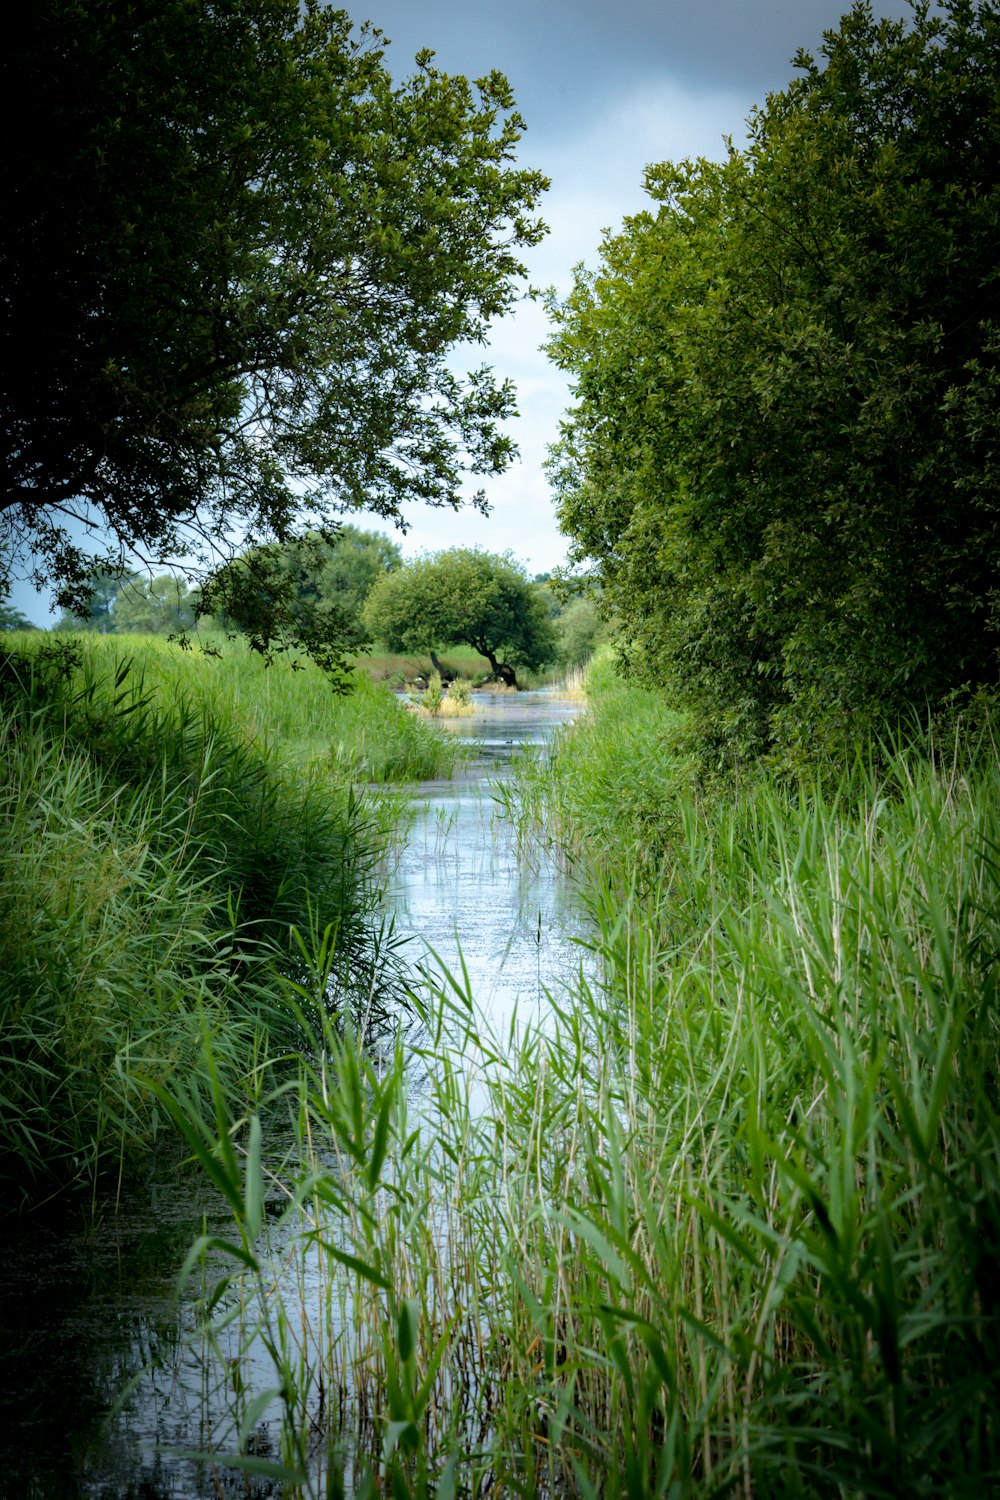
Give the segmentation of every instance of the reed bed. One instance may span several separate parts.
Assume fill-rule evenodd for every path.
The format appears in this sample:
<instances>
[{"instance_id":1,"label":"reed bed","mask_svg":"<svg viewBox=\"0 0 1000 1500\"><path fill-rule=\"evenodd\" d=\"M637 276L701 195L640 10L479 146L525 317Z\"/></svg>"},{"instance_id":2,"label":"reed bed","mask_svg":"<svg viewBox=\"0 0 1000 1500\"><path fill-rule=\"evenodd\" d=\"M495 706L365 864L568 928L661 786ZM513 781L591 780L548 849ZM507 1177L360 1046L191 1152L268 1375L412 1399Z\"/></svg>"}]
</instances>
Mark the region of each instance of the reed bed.
<instances>
[{"instance_id":1,"label":"reed bed","mask_svg":"<svg viewBox=\"0 0 1000 1500\"><path fill-rule=\"evenodd\" d=\"M988 739L940 756L889 755L879 773L860 762L839 786L790 789L763 780L745 795L704 806L683 793L683 762L656 823L619 817L617 847L583 869L581 811L564 807L605 977L599 987L568 976L542 1024L491 1036L462 977L412 997L420 1026L375 1057L326 1025L285 1104L298 1144L272 1175L255 1117L229 1137L190 1099L155 1088L233 1211L233 1236L194 1246L189 1266L228 1260L204 1305L206 1339L247 1377L232 1395L228 1463L254 1471L254 1432L271 1419L271 1471L294 1494L677 1496L983 1496L1000 1480L997 1258L1000 1230L996 964L1000 946L1000 790L996 752ZM321 956L288 1001L305 1006L324 973ZM267 1192L288 1205L266 1233L262 1205ZM650 766L634 755L619 771L644 781Z\"/></svg>"},{"instance_id":2,"label":"reed bed","mask_svg":"<svg viewBox=\"0 0 1000 1500\"><path fill-rule=\"evenodd\" d=\"M336 960L322 1005L372 1034L400 996L402 960L381 908L382 871L405 808L397 795L365 791L358 781L389 772L422 776L452 762L424 726L411 726L392 697L364 682L353 699L336 699L318 673L270 669L244 652L220 659L186 654L159 642L35 637L18 641L0 659L0 1167L9 1210L35 1205L73 1185L95 1193L139 1171L165 1120L162 1111L135 1078L186 1078L198 1100L211 1094L211 1074L203 1065L206 1041L235 1106L261 1086L265 1062L299 1046L298 1020L287 1010L277 976L298 974L303 960L292 930L334 932Z\"/></svg>"},{"instance_id":3,"label":"reed bed","mask_svg":"<svg viewBox=\"0 0 1000 1500\"><path fill-rule=\"evenodd\" d=\"M144 694L154 702L174 703L180 696L242 725L244 734L267 747L280 761L298 767L325 760L344 778L367 784L384 785L449 776L462 761L462 747L400 711L399 699L384 684L375 682L359 667L348 676L345 692L333 692L324 674L308 660L278 660L272 665L238 641L206 637L204 643L184 651L158 637L68 637L86 652L84 671L110 682L123 661L129 662L131 679L142 681Z\"/></svg>"}]
</instances>

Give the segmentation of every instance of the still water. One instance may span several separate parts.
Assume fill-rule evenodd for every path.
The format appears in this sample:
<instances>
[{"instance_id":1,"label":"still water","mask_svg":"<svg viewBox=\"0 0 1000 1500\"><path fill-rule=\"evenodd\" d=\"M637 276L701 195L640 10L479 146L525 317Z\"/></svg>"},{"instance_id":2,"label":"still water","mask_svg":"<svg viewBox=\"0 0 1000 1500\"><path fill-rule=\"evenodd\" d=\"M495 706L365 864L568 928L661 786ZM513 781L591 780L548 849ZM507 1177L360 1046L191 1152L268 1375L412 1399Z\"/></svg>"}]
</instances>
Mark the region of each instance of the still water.
<instances>
[{"instance_id":1,"label":"still water","mask_svg":"<svg viewBox=\"0 0 1000 1500\"><path fill-rule=\"evenodd\" d=\"M248 1489L243 1477L171 1455L207 1447L200 1360L184 1334L191 1314L172 1300L176 1273L195 1234L213 1223L213 1200L199 1201L189 1180L151 1182L122 1213L106 1215L95 1227L60 1222L0 1244L0 1500L203 1500L203 1496L277 1495L271 1481L256 1479ZM407 937L411 963L440 978L443 965L457 974L463 961L477 1008L496 1036L505 1035L518 1016L537 1019L547 989L558 990L581 966L580 928L555 865L542 855L528 869L518 860L511 830L496 817L488 779L502 776L516 746L544 743L579 711L579 704L548 693L476 694L472 717L440 720L445 731L469 739L474 758L454 781L424 783L413 790L414 818L387 892L398 935Z\"/></svg>"},{"instance_id":2,"label":"still water","mask_svg":"<svg viewBox=\"0 0 1000 1500\"><path fill-rule=\"evenodd\" d=\"M439 973L443 964L457 976L463 963L478 1012L496 1036L506 1033L515 1012L535 1020L546 989L557 988L579 968L582 949L573 939L580 933L559 872L545 854L536 855L529 866L518 858L512 829L498 814L489 789L490 781L503 777L514 749L525 744L543 746L558 726L571 720L579 710L579 703L547 693L477 694L474 717L440 720L446 730L469 741L476 757L468 771L451 781L426 783L414 789L414 822L389 889L398 932L410 938L411 958Z\"/></svg>"}]
</instances>

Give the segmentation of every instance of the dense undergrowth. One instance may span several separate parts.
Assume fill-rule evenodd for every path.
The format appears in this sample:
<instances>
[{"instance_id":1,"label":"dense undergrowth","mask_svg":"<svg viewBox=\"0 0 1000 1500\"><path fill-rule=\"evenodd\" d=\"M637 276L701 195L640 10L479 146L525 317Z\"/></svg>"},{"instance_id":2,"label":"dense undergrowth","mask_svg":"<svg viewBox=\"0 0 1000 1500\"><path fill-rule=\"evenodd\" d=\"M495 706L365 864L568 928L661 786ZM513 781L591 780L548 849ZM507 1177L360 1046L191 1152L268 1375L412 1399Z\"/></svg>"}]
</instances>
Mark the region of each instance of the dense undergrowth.
<instances>
[{"instance_id":1,"label":"dense undergrowth","mask_svg":"<svg viewBox=\"0 0 1000 1500\"><path fill-rule=\"evenodd\" d=\"M769 778L708 802L693 796L674 717L650 696L598 678L588 718L556 745L549 777L522 765L524 835L543 809L571 855L592 914L602 982L569 977L540 1026L491 1037L459 975L447 989L415 998L425 1026L416 1050L371 1063L347 1037L320 1038L297 1094L299 1153L279 1175L293 1203L273 1239L262 1235L261 1146L254 1126L241 1159L190 1099L165 1099L231 1204L237 1238L232 1277L208 1299L205 1329L220 1378L267 1352L274 1380L231 1396L233 1463L253 1467L243 1443L264 1411L280 1412L282 1492L498 1495L663 1496L982 1496L1000 1483L997 1247L1000 1242L997 967L1000 950L1000 769L989 734L858 762L840 777L792 788Z\"/></svg>"},{"instance_id":2,"label":"dense undergrowth","mask_svg":"<svg viewBox=\"0 0 1000 1500\"><path fill-rule=\"evenodd\" d=\"M235 650L218 659L143 640L36 637L15 640L0 663L0 1167L8 1208L38 1203L68 1187L86 1185L93 1191L138 1170L163 1124L163 1112L146 1083L178 1079L199 1098L211 1091L206 1043L234 1106L260 1086L264 1061L297 1044L298 1026L282 999L277 975L297 972L302 960L291 929L335 933L334 984L322 1003L340 1013L399 983L393 944L379 917L380 866L402 810L392 796L363 794L356 783L432 775L451 751L366 680L350 696L336 697L315 669L292 672Z\"/></svg>"}]
</instances>

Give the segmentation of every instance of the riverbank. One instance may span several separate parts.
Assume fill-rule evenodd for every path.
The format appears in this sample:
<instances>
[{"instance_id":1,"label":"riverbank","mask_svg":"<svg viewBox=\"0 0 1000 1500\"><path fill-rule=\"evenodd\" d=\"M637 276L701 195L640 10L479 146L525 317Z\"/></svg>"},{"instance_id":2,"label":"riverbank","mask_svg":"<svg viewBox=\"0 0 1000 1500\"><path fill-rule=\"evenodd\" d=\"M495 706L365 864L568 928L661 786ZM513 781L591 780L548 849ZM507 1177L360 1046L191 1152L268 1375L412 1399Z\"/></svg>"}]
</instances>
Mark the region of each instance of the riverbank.
<instances>
[{"instance_id":1,"label":"riverbank","mask_svg":"<svg viewBox=\"0 0 1000 1500\"><path fill-rule=\"evenodd\" d=\"M177 1494L203 1495L240 1482L292 1499L332 1493L749 1496L925 1493L979 1498L998 1472L998 1325L992 1292L998 1212L996 954L1000 949L1000 794L996 753L988 736L858 764L840 780L793 787L762 774L754 784L705 797L683 752L684 724L661 701L597 669L586 714L539 752L517 752L509 724L487 736L514 767L490 786L504 831L468 807L479 841L472 862L451 844L465 791L421 787L405 906L438 957L408 996L407 1024L366 1048L327 1011L328 951L315 942L283 992L298 1021L302 1058L294 1088L262 1089L234 1134L217 1085L198 1101L171 1081L155 1097L183 1135L222 1211L187 1257L198 1327L183 1342L204 1395L199 1442L222 1479L192 1463ZM558 952L555 975L531 964L550 937L551 918L532 887L531 858L557 860L584 904L583 945ZM462 953L463 900L472 905L487 957L517 950L511 993L494 1009L481 998L488 979ZM505 898L476 895L479 875Z\"/></svg>"},{"instance_id":2,"label":"riverbank","mask_svg":"<svg viewBox=\"0 0 1000 1500\"><path fill-rule=\"evenodd\" d=\"M336 1013L395 982L379 933L381 864L403 810L396 797L361 790L361 784L426 776L456 763L454 749L402 714L388 692L360 679L352 696L336 697L315 669L268 668L244 649L204 656L147 638L43 637L8 637L0 667L3 755L0 762L0 1175L7 1212L31 1207L69 1190L95 1198L122 1185L163 1133L164 1115L147 1085L180 1076L194 1099L209 1097L203 1049L208 1040L234 1118L260 1086L261 1067L295 1041L296 1025L278 978L297 971L299 956L289 932L336 933L335 989L326 1002Z\"/></svg>"}]
</instances>

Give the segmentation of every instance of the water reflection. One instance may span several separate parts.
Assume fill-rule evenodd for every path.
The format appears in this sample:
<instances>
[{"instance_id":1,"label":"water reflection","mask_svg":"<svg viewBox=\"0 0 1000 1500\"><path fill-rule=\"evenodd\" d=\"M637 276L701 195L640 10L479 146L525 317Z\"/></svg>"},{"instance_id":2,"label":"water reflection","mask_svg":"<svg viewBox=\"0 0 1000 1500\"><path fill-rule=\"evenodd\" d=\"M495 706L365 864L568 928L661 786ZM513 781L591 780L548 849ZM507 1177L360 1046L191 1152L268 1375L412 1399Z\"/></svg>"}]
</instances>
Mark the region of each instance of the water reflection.
<instances>
[{"instance_id":1,"label":"water reflection","mask_svg":"<svg viewBox=\"0 0 1000 1500\"><path fill-rule=\"evenodd\" d=\"M548 692L476 695L474 716L440 721L447 730L472 742L477 754L472 767L454 781L425 783L415 792L416 817L389 891L397 932L411 936L413 947L433 974L444 964L456 975L464 962L476 1008L497 1036L506 1033L515 1012L536 1019L544 1006L544 991L559 989L579 971L582 951L574 939L581 934L581 923L573 908L560 870L543 852L530 869L518 857L512 828L497 816L486 778L501 778L514 751L524 744L544 746L560 725L570 722L581 709L578 702Z\"/></svg>"},{"instance_id":2,"label":"water reflection","mask_svg":"<svg viewBox=\"0 0 1000 1500\"><path fill-rule=\"evenodd\" d=\"M160 1456L158 1448L177 1444L197 1408L197 1387L173 1298L177 1270L202 1221L198 1211L215 1206L198 1202L191 1183L151 1187L146 1202L85 1229L32 1227L0 1240L0 1400L5 1419L0 1428L0 1493L11 1498L144 1497L148 1500L178 1500L215 1493L208 1481ZM107 1416L135 1380L137 1389L110 1425ZM189 1400L176 1400L186 1382Z\"/></svg>"}]
</instances>

